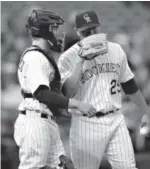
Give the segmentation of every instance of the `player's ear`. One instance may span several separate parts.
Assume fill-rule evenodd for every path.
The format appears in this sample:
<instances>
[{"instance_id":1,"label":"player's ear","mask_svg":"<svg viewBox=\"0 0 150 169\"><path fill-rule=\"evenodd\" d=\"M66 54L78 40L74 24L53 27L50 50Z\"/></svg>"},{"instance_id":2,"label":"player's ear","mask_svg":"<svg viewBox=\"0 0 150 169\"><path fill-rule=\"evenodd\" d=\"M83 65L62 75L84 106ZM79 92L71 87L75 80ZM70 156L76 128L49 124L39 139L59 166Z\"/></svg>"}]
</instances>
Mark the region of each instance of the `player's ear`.
<instances>
[{"instance_id":1,"label":"player's ear","mask_svg":"<svg viewBox=\"0 0 150 169\"><path fill-rule=\"evenodd\" d=\"M81 41L84 37L81 32L77 31L77 35L80 39Z\"/></svg>"},{"instance_id":2,"label":"player's ear","mask_svg":"<svg viewBox=\"0 0 150 169\"><path fill-rule=\"evenodd\" d=\"M80 38L81 35L79 31L77 29L76 31L77 34Z\"/></svg>"}]
</instances>

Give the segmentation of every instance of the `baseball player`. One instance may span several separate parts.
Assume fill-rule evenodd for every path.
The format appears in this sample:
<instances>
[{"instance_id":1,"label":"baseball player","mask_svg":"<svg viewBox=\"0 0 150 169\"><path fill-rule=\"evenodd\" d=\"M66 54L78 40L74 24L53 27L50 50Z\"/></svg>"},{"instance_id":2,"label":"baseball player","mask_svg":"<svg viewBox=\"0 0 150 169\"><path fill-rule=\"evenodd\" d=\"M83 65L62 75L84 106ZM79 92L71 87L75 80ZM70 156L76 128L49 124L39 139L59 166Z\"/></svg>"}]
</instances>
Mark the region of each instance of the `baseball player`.
<instances>
[{"instance_id":1,"label":"baseball player","mask_svg":"<svg viewBox=\"0 0 150 169\"><path fill-rule=\"evenodd\" d=\"M86 11L77 14L75 20L77 33L80 37L80 41L67 50L60 56L58 64L62 78L63 86L63 91L67 96L76 98L77 99L92 104L96 111L95 115L91 116L74 116L72 113L72 119L70 133L70 144L72 160L78 169L98 169L100 165L104 153L106 153L108 159L113 169L136 169L136 167L133 149L131 141L124 117L121 110L122 105L121 100L121 86L124 91L139 107L143 111L149 115L146 103L134 80L134 76L128 65L127 58L125 53L119 44L108 41L106 34L100 33L100 24L101 24L97 15L94 11Z\"/></svg>"},{"instance_id":2,"label":"baseball player","mask_svg":"<svg viewBox=\"0 0 150 169\"><path fill-rule=\"evenodd\" d=\"M94 108L89 104L78 101L74 99L69 99L61 94L60 90L61 86L60 79L60 74L51 51L57 52L61 52L61 46L57 40L57 30L64 22L62 18L56 14L52 12L48 11L37 10L33 10L30 17L29 16L27 27L32 37L32 46L26 49L21 58L20 63L18 69L18 77L22 92L24 98L19 107L19 114L15 123L14 130L14 138L16 143L19 147L19 156L20 160L19 169L41 169L58 168L58 165L61 161L61 165L66 169L74 169L72 162L65 156L65 152L60 138L58 126L55 121L55 116L61 115L59 109L78 109L80 112L80 114L91 114L96 112Z\"/></svg>"}]
</instances>

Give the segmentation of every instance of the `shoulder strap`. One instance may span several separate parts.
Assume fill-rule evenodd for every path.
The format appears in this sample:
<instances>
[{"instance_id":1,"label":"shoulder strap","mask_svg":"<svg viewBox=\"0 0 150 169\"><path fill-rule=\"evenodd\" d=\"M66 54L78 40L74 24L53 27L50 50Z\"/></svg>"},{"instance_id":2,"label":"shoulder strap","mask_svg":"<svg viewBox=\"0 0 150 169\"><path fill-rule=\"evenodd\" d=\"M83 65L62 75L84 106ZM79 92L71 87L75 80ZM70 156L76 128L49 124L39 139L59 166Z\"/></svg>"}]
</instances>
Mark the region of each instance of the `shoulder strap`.
<instances>
[{"instance_id":1,"label":"shoulder strap","mask_svg":"<svg viewBox=\"0 0 150 169\"><path fill-rule=\"evenodd\" d=\"M55 75L54 79L51 83L50 85L52 90L59 92L60 92L61 85L60 81L61 81L60 73L56 63L54 59L51 57L49 55L46 51L43 50L39 47L35 45L32 46L26 49L22 55L21 59L23 59L23 57L27 52L32 51L38 51L44 55L52 65L55 71ZM21 92L24 98L27 97L32 97L32 94L26 94L22 89Z\"/></svg>"},{"instance_id":2,"label":"shoulder strap","mask_svg":"<svg viewBox=\"0 0 150 169\"><path fill-rule=\"evenodd\" d=\"M24 56L27 52L32 51L38 51L44 55L52 65L55 70L55 80L56 80L60 81L61 77L60 79L60 73L56 63L54 59L51 57L49 55L46 51L43 50L39 47L35 45L32 45L32 46L26 49L22 56Z\"/></svg>"}]
</instances>

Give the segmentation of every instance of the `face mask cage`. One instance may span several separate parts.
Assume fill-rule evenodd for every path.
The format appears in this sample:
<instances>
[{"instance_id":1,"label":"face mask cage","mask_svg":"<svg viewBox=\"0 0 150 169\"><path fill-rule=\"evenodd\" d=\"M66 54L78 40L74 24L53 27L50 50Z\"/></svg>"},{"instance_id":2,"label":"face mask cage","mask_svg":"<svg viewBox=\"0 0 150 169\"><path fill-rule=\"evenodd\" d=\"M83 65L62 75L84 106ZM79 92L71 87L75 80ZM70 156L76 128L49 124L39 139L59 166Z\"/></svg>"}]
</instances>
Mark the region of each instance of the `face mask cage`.
<instances>
[{"instance_id":1,"label":"face mask cage","mask_svg":"<svg viewBox=\"0 0 150 169\"><path fill-rule=\"evenodd\" d=\"M33 13L32 11L30 18L29 16L28 22L26 26L29 29L36 30L36 34L37 34L44 29L48 29L46 30L55 34L57 31L59 27L59 26L64 24L64 20L59 16L56 14L52 12L39 10L33 10Z\"/></svg>"},{"instance_id":2,"label":"face mask cage","mask_svg":"<svg viewBox=\"0 0 150 169\"><path fill-rule=\"evenodd\" d=\"M28 24L27 27L32 36L39 37L43 38L47 40L52 49L53 50L60 51L60 45L57 39L58 30L60 26L64 24L64 20L59 16L55 13L49 11L35 10L34 10L28 20Z\"/></svg>"}]
</instances>

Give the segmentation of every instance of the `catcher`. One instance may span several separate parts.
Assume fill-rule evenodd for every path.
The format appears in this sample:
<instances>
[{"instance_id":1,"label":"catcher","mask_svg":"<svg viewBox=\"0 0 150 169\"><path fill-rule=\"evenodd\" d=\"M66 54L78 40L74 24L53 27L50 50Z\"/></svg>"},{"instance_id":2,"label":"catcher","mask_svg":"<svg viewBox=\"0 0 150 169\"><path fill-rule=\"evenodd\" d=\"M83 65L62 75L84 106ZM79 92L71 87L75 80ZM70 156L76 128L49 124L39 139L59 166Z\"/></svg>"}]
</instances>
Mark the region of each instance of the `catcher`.
<instances>
[{"instance_id":1,"label":"catcher","mask_svg":"<svg viewBox=\"0 0 150 169\"><path fill-rule=\"evenodd\" d=\"M15 123L14 130L14 138L16 143L19 147L19 156L20 160L19 169L35 169L58 168L61 161L61 166L66 169L74 169L73 162L65 156L65 152L60 136L58 126L55 121L55 117L60 115L61 112L60 109L78 109L80 112L80 114L91 114L95 113L95 109L89 104L78 101L74 99L69 99L61 94L60 90L61 88L60 78L60 74L58 69L52 52L61 52L61 45L58 41L57 36L57 31L59 27L64 23L63 19L58 15L50 11L37 10L33 10L28 20L27 27L32 37L32 46L26 49L21 58L20 63L18 69L18 77L20 85L22 90L22 94L24 98L19 107L19 114Z\"/></svg>"}]
</instances>

